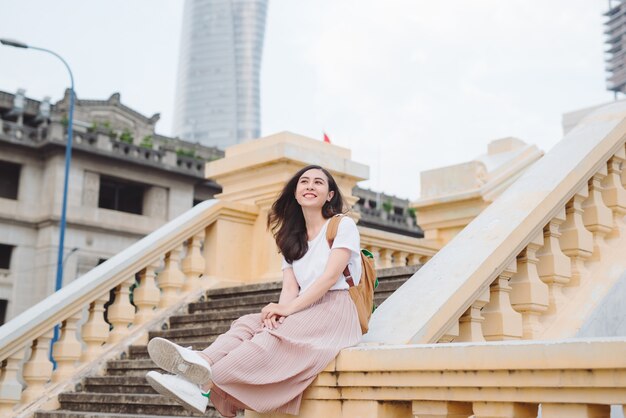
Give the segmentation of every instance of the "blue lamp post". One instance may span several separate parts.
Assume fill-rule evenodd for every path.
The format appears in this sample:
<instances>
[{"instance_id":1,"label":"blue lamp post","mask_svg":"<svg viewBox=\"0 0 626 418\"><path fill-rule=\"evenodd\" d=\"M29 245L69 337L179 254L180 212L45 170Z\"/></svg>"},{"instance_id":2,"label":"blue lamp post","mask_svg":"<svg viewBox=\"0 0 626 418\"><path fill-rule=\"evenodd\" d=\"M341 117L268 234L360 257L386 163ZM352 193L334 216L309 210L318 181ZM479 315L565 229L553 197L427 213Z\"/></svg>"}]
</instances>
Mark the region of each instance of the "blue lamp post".
<instances>
[{"instance_id":1,"label":"blue lamp post","mask_svg":"<svg viewBox=\"0 0 626 418\"><path fill-rule=\"evenodd\" d=\"M29 45L15 40L5 39L0 39L0 43L4 45L18 48L31 49L46 52L51 54L58 58L64 65L69 73L71 85L70 86L70 99L67 142L65 157L65 166L61 216L56 276L55 287L56 292L62 287L63 277L63 268L64 244L66 225L67 197L68 191L68 181L72 152L73 128L74 96L75 98L74 87L74 80L72 72L67 62L58 54L50 50Z\"/></svg>"},{"instance_id":2,"label":"blue lamp post","mask_svg":"<svg viewBox=\"0 0 626 418\"><path fill-rule=\"evenodd\" d=\"M75 95L74 88L74 80L72 72L67 62L58 54L50 50L29 45L15 40L7 39L0 39L2 45L19 48L30 49L46 52L51 54L58 58L64 65L69 72L70 80L70 101L68 127L68 132L65 157L65 165L60 228L55 287L55 292L61 288L63 283L64 255L64 244L66 223L67 200L69 171L72 153L74 99ZM51 346L57 341L59 332L58 324L54 329L54 335L51 342ZM56 363L52 357L52 351L50 351L50 359L56 369Z\"/></svg>"}]
</instances>

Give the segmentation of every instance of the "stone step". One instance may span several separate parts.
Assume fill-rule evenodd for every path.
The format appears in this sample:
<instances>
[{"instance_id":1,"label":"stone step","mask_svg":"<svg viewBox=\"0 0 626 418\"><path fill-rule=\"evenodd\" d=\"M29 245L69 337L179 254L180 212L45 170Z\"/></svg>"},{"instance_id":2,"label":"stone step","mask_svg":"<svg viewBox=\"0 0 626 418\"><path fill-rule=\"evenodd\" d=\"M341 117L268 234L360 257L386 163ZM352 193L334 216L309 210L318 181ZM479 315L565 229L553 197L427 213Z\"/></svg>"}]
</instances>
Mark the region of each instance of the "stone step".
<instances>
[{"instance_id":1,"label":"stone step","mask_svg":"<svg viewBox=\"0 0 626 418\"><path fill-rule=\"evenodd\" d=\"M379 285L375 290L375 294L380 293L391 293L398 289L398 288L408 280L408 277L392 277L394 278L379 279Z\"/></svg>"},{"instance_id":2,"label":"stone step","mask_svg":"<svg viewBox=\"0 0 626 418\"><path fill-rule=\"evenodd\" d=\"M231 287L211 289L206 292L207 297L214 299L218 299L224 297L243 296L255 293L265 293L280 292L282 285L282 281L275 281L273 282L261 283Z\"/></svg>"},{"instance_id":3,"label":"stone step","mask_svg":"<svg viewBox=\"0 0 626 418\"><path fill-rule=\"evenodd\" d=\"M34 416L36 418L153 418L157 417L162 418L173 418L176 416L168 415L156 415L134 414L115 413L97 412L93 412L89 411L85 412L81 412L65 410L57 410L55 411L36 412Z\"/></svg>"},{"instance_id":4,"label":"stone step","mask_svg":"<svg viewBox=\"0 0 626 418\"><path fill-rule=\"evenodd\" d=\"M269 303L278 301L280 293L278 292L272 292L274 293L260 294L254 294L237 297L228 297L216 299L208 299L203 302L198 302L190 305L189 312L191 314L201 311L215 310L223 308L242 307L261 306L261 307Z\"/></svg>"},{"instance_id":5,"label":"stone step","mask_svg":"<svg viewBox=\"0 0 626 418\"><path fill-rule=\"evenodd\" d=\"M250 307L239 307L227 309L211 310L191 314L177 315L169 318L170 329L180 328L202 323L220 321L224 321L229 324L241 316L252 313L256 313L260 311L260 308L256 306Z\"/></svg>"},{"instance_id":6,"label":"stone step","mask_svg":"<svg viewBox=\"0 0 626 418\"><path fill-rule=\"evenodd\" d=\"M230 327L231 321L227 321L227 322L219 324L210 323L199 326L197 324L182 328L178 328L162 331L149 331L149 338L161 337L166 339L187 338L195 337L196 340L201 340L205 337L218 335L227 331Z\"/></svg>"},{"instance_id":7,"label":"stone step","mask_svg":"<svg viewBox=\"0 0 626 418\"><path fill-rule=\"evenodd\" d=\"M83 380L82 392L93 393L109 393L142 394L157 394L147 382L144 376L136 376L125 375L121 376L107 376L87 377Z\"/></svg>"},{"instance_id":8,"label":"stone step","mask_svg":"<svg viewBox=\"0 0 626 418\"><path fill-rule=\"evenodd\" d=\"M174 339L170 341L172 341L188 347L191 346L193 350L200 351L207 347L211 343L214 341L217 336L213 336L203 340L187 341L179 339ZM149 358L147 350L147 346L131 346L129 349L129 354L127 357L128 360L139 359L147 359ZM186 341L181 344L179 341Z\"/></svg>"},{"instance_id":9,"label":"stone step","mask_svg":"<svg viewBox=\"0 0 626 418\"><path fill-rule=\"evenodd\" d=\"M251 305L258 306L277 301L279 296L282 283L279 281L274 282L240 286L227 288L212 289L207 292L207 300L190 304L188 311L190 315L200 311L204 312L208 312L213 309L216 311L226 307ZM376 270L380 283L379 287L381 291L387 291L387 288L397 289L400 285L414 274L421 266L416 264L416 266L394 267ZM238 303L232 303L234 299Z\"/></svg>"},{"instance_id":10,"label":"stone step","mask_svg":"<svg viewBox=\"0 0 626 418\"><path fill-rule=\"evenodd\" d=\"M277 302L280 295L278 291L274 293L252 294L240 297L224 297L217 299L209 299L203 302L198 302L190 305L189 310L189 314L204 313L216 313L221 311L225 308L251 309L261 308L265 305L272 302ZM379 279L379 287L376 289L376 293L383 293L387 296L401 286L409 277L392 277L394 278ZM179 317L185 316L181 314Z\"/></svg>"},{"instance_id":11,"label":"stone step","mask_svg":"<svg viewBox=\"0 0 626 418\"><path fill-rule=\"evenodd\" d=\"M175 401L166 397L156 394L113 394L91 393L63 393L59 395L59 400L62 410L69 410L73 412L91 412L125 414L137 414L161 416L190 416L221 417L211 406L205 414L192 413L186 410Z\"/></svg>"},{"instance_id":12,"label":"stone step","mask_svg":"<svg viewBox=\"0 0 626 418\"><path fill-rule=\"evenodd\" d=\"M111 376L111 373L116 370L124 371L125 370L144 370L148 373L148 370L158 370L158 367L149 359L130 359L128 360L111 360L107 361L107 375Z\"/></svg>"}]
</instances>

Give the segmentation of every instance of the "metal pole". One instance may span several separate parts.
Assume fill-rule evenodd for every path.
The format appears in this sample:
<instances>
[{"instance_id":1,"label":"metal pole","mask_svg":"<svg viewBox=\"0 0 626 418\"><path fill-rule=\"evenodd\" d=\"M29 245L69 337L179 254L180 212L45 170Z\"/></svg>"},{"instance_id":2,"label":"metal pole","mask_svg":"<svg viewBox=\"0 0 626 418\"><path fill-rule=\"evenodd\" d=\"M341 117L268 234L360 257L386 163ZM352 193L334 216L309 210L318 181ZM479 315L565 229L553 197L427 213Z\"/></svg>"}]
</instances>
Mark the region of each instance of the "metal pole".
<instances>
[{"instance_id":1,"label":"metal pole","mask_svg":"<svg viewBox=\"0 0 626 418\"><path fill-rule=\"evenodd\" d=\"M66 222L68 184L69 172L71 161L72 152L73 132L74 97L75 95L73 74L67 62L60 55L53 51L43 48L28 45L18 41L6 39L0 39L0 43L4 45L20 48L31 49L46 52L55 56L61 61L68 71L70 78L70 101L68 123L68 130L65 157L64 179L61 214L59 240L55 286L55 292L61 289L63 282L63 259ZM51 347L58 338L59 325L55 325L54 336L51 342ZM50 357L56 369L56 365L52 357L52 353L50 353Z\"/></svg>"}]
</instances>

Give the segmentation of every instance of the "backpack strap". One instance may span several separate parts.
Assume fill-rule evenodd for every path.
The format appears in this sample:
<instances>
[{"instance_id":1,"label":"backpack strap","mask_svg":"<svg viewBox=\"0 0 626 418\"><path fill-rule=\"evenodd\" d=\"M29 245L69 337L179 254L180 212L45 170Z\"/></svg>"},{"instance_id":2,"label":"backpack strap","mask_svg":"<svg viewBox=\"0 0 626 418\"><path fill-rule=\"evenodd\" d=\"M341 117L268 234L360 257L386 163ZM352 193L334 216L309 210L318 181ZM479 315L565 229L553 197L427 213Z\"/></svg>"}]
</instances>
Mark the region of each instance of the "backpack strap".
<instances>
[{"instance_id":1,"label":"backpack strap","mask_svg":"<svg viewBox=\"0 0 626 418\"><path fill-rule=\"evenodd\" d=\"M337 214L332 217L329 222L326 233L326 238L328 242L329 247L332 248L333 243L337 233L340 221L344 215L342 214ZM347 265L343 272L345 278L347 283L350 287L354 287L354 281Z\"/></svg>"}]
</instances>

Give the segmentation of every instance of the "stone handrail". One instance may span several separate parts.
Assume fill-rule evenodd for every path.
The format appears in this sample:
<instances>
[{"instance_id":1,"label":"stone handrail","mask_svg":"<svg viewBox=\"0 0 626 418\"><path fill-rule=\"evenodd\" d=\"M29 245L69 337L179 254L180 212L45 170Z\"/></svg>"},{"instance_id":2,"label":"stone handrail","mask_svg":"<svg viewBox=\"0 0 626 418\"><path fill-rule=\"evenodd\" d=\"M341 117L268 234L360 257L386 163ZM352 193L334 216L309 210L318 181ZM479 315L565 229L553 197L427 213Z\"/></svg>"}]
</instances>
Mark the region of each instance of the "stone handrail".
<instances>
[{"instance_id":1,"label":"stone handrail","mask_svg":"<svg viewBox=\"0 0 626 418\"><path fill-rule=\"evenodd\" d=\"M626 270L624 257L619 257L626 249L626 228L622 219L626 213L626 195L623 165L626 158L626 104L616 102L592 113L573 129L548 153L534 165L376 310L370 323L370 331L364 338L364 342L394 344L543 338L545 330L555 327L571 299L581 301L582 297L564 297L563 290L579 294L601 290L589 283L605 279L601 293L607 291L619 275L610 274L610 278L594 278L589 269L602 264L596 262L605 259ZM568 335L559 334L560 338L574 336L574 327L567 329Z\"/></svg>"},{"instance_id":2,"label":"stone handrail","mask_svg":"<svg viewBox=\"0 0 626 418\"><path fill-rule=\"evenodd\" d=\"M147 342L146 326L151 325L157 315L186 301L185 295L199 296L203 289L212 285L202 278L205 271L205 258L200 251L206 230L223 211L247 214L256 213L257 209L241 203L225 203L214 199L201 203L144 238L0 327L0 417L13 412L15 404L19 403L23 406L40 401L45 392L50 390L49 380L59 388L80 369L84 369L111 347L129 339L135 342ZM60 338L54 346L51 355L58 367L53 371L49 353L53 327L60 325ZM115 301L107 308L108 324L104 319L105 305L112 290L115 294ZM135 281L138 274L138 285L133 292L133 305L130 298L130 287ZM56 396L50 396L51 402L45 408L56 407ZM85 313L87 317L79 334L77 328ZM30 356L24 363L19 376L20 365L30 350ZM21 381L27 384L23 393Z\"/></svg>"},{"instance_id":3,"label":"stone handrail","mask_svg":"<svg viewBox=\"0 0 626 418\"><path fill-rule=\"evenodd\" d=\"M615 338L568 340L558 342L520 341L456 344L365 346L346 349L319 376L305 393L300 417L343 416L413 418L431 417L482 418L504 417L535 418L540 404L542 418L585 417L608 417L611 404L620 411L626 409L626 337ZM250 418L264 417L269 415L250 413ZM275 418L288 416L271 414Z\"/></svg>"}]
</instances>

